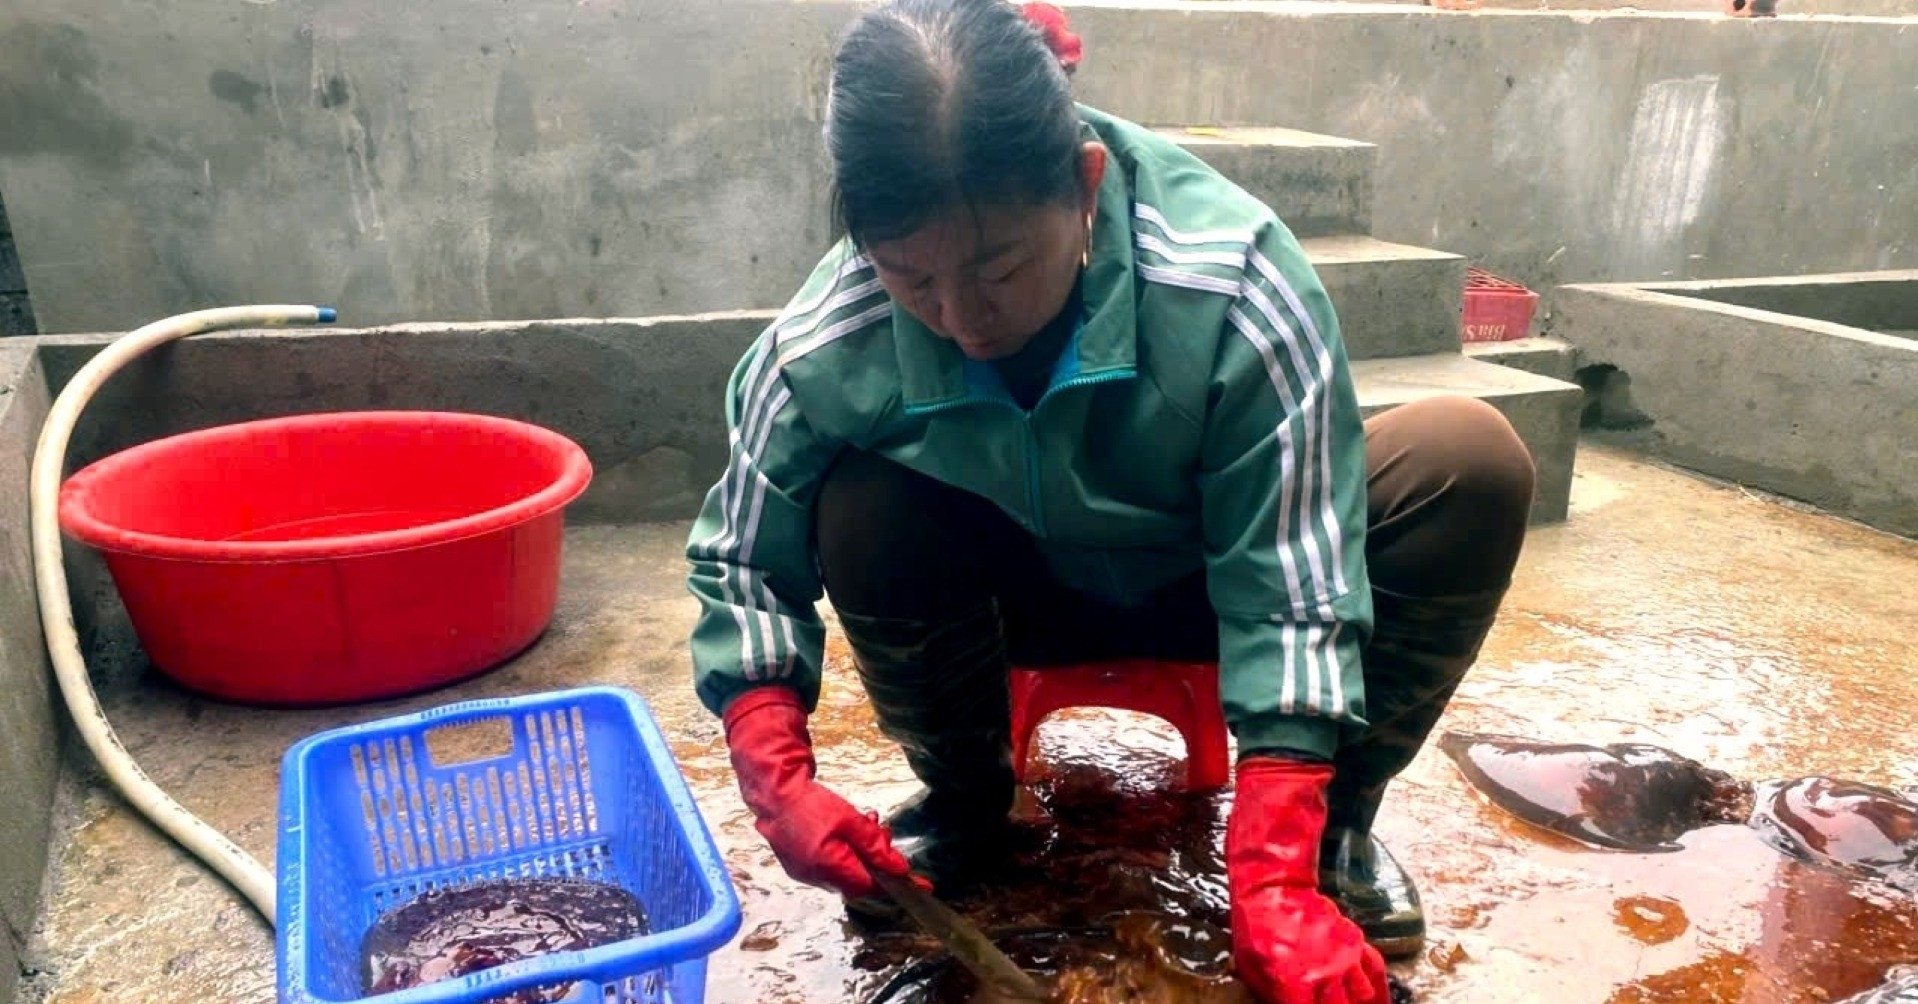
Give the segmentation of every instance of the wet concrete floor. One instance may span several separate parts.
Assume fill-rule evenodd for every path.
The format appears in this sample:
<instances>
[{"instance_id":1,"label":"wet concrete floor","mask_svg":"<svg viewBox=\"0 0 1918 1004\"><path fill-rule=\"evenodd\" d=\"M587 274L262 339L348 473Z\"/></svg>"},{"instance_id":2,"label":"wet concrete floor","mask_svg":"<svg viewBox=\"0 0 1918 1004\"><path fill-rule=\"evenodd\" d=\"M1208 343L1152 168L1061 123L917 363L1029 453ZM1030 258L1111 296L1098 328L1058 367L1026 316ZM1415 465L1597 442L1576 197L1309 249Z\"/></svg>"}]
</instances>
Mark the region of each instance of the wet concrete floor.
<instances>
[{"instance_id":1,"label":"wet concrete floor","mask_svg":"<svg viewBox=\"0 0 1918 1004\"><path fill-rule=\"evenodd\" d=\"M1898 787L1918 784L1918 639L1918 545L1685 476L1595 445L1582 448L1570 522L1533 532L1501 620L1441 727L1512 733L1550 740L1653 742L1751 780L1819 773ZM1891 963L1918 961L1918 903L1783 858L1741 826L1714 826L1686 835L1679 853L1641 856L1588 850L1516 823L1480 800L1438 750L1428 748L1391 791L1379 827L1422 885L1432 942L1421 958L1396 967L1425 1001L1463 1004L1831 1001L1874 984ZM270 862L278 756L293 740L318 729L468 699L611 681L640 691L663 722L736 878L747 920L711 969L708 1001L866 1001L887 978L890 958L850 933L834 897L785 879L735 795L717 724L692 698L684 637L694 607L683 586L683 524L582 528L571 533L559 616L542 643L512 664L455 688L382 705L314 712L265 712L204 702L154 680L109 697L109 711L136 757L176 797ZM45 921L33 948L27 1001L261 1002L273 1000L271 931L225 887L95 784L87 764L67 784L66 822ZM1149 719L1090 711L1046 724L1040 747L1057 772L1119 776L1120 797L1138 797L1177 773L1178 739ZM876 733L839 647L814 728L823 778L857 805L884 810L914 788L902 761ZM1222 800L1191 823L1215 830ZM1200 898L1220 892L1217 876L1198 876Z\"/></svg>"}]
</instances>

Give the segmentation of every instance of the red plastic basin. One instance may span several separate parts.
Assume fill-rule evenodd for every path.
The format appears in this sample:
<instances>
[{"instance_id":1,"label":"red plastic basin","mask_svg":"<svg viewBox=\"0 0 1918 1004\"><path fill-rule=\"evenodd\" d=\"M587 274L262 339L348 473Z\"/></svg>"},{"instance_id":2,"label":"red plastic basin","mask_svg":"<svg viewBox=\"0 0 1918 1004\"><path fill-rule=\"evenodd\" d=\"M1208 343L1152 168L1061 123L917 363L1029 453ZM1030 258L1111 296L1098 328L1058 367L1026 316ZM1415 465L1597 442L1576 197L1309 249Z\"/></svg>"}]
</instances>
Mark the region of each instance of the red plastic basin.
<instances>
[{"instance_id":1,"label":"red plastic basin","mask_svg":"<svg viewBox=\"0 0 1918 1004\"><path fill-rule=\"evenodd\" d=\"M586 489L592 469L583 449L562 435L523 422L464 413L386 411L313 414L215 427L155 441L111 455L74 474L62 486L59 513L67 533L102 552L140 640L155 667L193 691L239 703L287 706L335 704L397 696L436 687L489 669L530 645L549 624L557 595L565 507Z\"/></svg>"}]
</instances>

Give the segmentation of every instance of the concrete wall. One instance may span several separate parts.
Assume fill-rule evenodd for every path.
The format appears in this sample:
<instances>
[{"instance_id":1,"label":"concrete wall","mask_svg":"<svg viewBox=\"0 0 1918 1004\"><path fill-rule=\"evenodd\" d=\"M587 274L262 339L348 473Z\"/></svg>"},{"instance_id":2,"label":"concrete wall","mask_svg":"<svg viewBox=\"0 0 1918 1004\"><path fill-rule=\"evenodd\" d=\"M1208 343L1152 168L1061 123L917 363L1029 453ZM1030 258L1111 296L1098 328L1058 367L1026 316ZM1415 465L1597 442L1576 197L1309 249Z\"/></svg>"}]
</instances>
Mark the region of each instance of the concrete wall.
<instances>
[{"instance_id":1,"label":"concrete wall","mask_svg":"<svg viewBox=\"0 0 1918 1004\"><path fill-rule=\"evenodd\" d=\"M1630 9L1640 11L1723 13L1726 0L1478 0L1478 7L1519 10L1555 10L1562 11ZM1879 17L1918 16L1918 0L1779 0L1773 4L1775 12L1792 15L1819 14ZM1393 3L1424 4L1429 0L1384 0Z\"/></svg>"},{"instance_id":2,"label":"concrete wall","mask_svg":"<svg viewBox=\"0 0 1918 1004\"><path fill-rule=\"evenodd\" d=\"M1149 121L1198 116L1231 122L1272 121L1378 143L1380 154L1373 218L1378 237L1469 254L1540 289L1571 281L1705 278L1918 266L1918 96L1908 69L1918 63L1918 22L1788 18L1753 21L1704 15L1607 13L1568 15L1491 11L1459 16L1427 11L1329 17L1246 3L1207 3L1207 13L1111 9L1077 13L1089 36L1083 87L1106 103Z\"/></svg>"},{"instance_id":3,"label":"concrete wall","mask_svg":"<svg viewBox=\"0 0 1918 1004\"><path fill-rule=\"evenodd\" d=\"M1643 286L1579 285L1564 287L1550 333L1573 343L1587 367L1613 367L1599 404L1649 421L1632 436L1637 445L1688 468L1804 501L1892 532L1918 538L1918 341L1695 297L1703 284ZM1844 283L1827 276L1827 299L1842 298ZM1889 276L1918 289L1918 270ZM1883 291L1866 289L1865 302L1881 298Z\"/></svg>"},{"instance_id":4,"label":"concrete wall","mask_svg":"<svg viewBox=\"0 0 1918 1004\"><path fill-rule=\"evenodd\" d=\"M38 329L35 324L25 278L5 210L4 199L0 199L0 336L32 334Z\"/></svg>"},{"instance_id":5,"label":"concrete wall","mask_svg":"<svg viewBox=\"0 0 1918 1004\"><path fill-rule=\"evenodd\" d=\"M1907 272L1891 272L1711 282L1664 288L1675 294L1871 330L1918 330L1918 282L1911 281Z\"/></svg>"},{"instance_id":6,"label":"concrete wall","mask_svg":"<svg viewBox=\"0 0 1918 1004\"><path fill-rule=\"evenodd\" d=\"M0 1001L10 1000L20 977L28 936L32 928L47 857L59 737L49 668L41 638L30 555L27 486L32 453L49 401L42 373L27 342L0 343L0 850L0 960Z\"/></svg>"},{"instance_id":7,"label":"concrete wall","mask_svg":"<svg viewBox=\"0 0 1918 1004\"><path fill-rule=\"evenodd\" d=\"M475 411L539 423L578 440L595 465L594 483L568 513L584 521L647 521L690 517L725 463L724 387L734 364L774 315L742 312L694 317L556 320L514 324L403 325L372 330L228 332L193 337L162 349L123 370L93 399L74 434L70 455L77 466L140 442L216 424L321 411L389 407ZM27 342L40 345L49 383L57 392L109 336L47 336Z\"/></svg>"},{"instance_id":8,"label":"concrete wall","mask_svg":"<svg viewBox=\"0 0 1918 1004\"><path fill-rule=\"evenodd\" d=\"M786 3L548 2L432 7L367 0L304 0L255 5L212 0L132 5L10 0L0 14L0 189L6 193L43 332L119 330L193 306L242 301L338 303L350 323L585 316L637 316L772 304L828 243L817 154L816 72L842 10Z\"/></svg>"},{"instance_id":9,"label":"concrete wall","mask_svg":"<svg viewBox=\"0 0 1918 1004\"><path fill-rule=\"evenodd\" d=\"M621 0L495 4L481 16L448 6L337 0L112 4L12 0L0 18L0 174L42 331L118 330L189 308L236 302L334 302L350 322L645 315L780 305L829 238L817 132L826 57L853 5L841 2ZM1087 101L1153 124L1291 125L1382 144L1374 222L1379 237L1475 255L1539 288L1567 280L1709 277L1918 266L1918 88L1918 21L1785 17L1758 21L1683 14L1442 13L1414 6L1206 1L1071 6L1089 48L1080 88Z\"/></svg>"}]
</instances>

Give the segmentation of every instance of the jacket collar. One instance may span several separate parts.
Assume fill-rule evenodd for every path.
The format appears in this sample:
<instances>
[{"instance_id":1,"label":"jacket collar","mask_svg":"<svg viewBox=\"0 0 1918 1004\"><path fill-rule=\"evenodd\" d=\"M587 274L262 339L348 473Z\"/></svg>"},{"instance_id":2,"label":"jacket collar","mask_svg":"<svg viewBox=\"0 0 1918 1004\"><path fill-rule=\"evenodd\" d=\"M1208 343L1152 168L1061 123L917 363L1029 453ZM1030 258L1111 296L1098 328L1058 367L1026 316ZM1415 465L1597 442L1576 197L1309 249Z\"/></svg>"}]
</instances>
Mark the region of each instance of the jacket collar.
<instances>
[{"instance_id":1,"label":"jacket collar","mask_svg":"<svg viewBox=\"0 0 1918 1004\"><path fill-rule=\"evenodd\" d=\"M1090 265L1082 281L1081 315L1050 380L1054 387L1067 380L1097 377L1115 379L1136 374L1137 337L1134 304L1134 256L1129 197L1123 172L1111 156L1098 195ZM892 311L892 329L902 386L903 405L909 413L921 413L1005 395L995 369L986 364L971 364L954 344L937 336L895 302ZM1099 139L1087 125L1081 131L1087 139Z\"/></svg>"}]
</instances>

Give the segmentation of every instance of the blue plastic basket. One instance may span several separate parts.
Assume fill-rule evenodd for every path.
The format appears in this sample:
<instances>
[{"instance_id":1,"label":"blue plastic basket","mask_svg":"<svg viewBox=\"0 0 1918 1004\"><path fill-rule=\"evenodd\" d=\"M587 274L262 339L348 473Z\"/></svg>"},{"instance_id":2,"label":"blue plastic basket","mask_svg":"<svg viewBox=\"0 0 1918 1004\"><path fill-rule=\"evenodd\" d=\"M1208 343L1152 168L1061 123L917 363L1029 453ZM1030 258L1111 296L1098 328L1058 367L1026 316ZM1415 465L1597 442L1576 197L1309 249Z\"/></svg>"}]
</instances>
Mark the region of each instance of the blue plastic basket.
<instances>
[{"instance_id":1,"label":"blue plastic basket","mask_svg":"<svg viewBox=\"0 0 1918 1004\"><path fill-rule=\"evenodd\" d=\"M374 1000L381 1004L474 1003L533 986L577 983L567 1001L697 1004L703 1000L707 956L730 940L740 926L739 902L715 845L649 710L637 696L617 688L591 687L520 698L476 701L318 734L296 743L283 757L277 859L277 961L280 1004ZM591 949L549 954L402 991L364 997L361 940L378 917L422 893L487 879L570 876L616 883L637 896L646 911L649 934Z\"/></svg>"}]
</instances>

